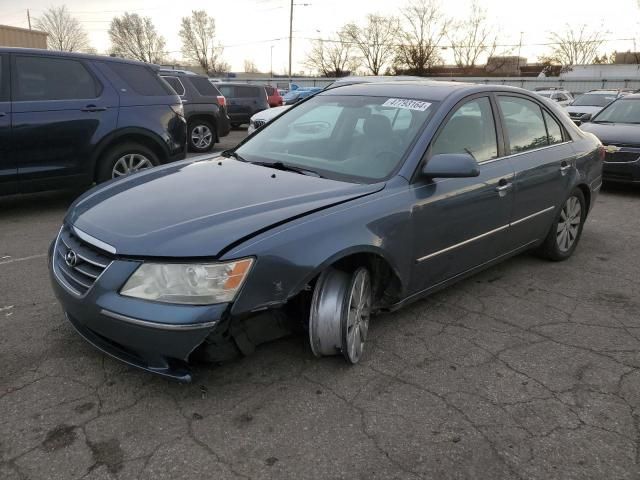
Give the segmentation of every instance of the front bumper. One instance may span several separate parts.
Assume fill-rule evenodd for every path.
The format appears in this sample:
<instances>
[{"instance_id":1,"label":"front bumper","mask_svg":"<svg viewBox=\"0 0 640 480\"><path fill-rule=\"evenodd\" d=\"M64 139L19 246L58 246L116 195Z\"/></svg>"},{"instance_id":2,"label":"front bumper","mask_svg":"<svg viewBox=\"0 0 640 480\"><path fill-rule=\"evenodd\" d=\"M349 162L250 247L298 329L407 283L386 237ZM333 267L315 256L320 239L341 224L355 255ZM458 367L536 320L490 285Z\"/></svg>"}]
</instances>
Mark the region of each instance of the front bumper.
<instances>
[{"instance_id":1,"label":"front bumper","mask_svg":"<svg viewBox=\"0 0 640 480\"><path fill-rule=\"evenodd\" d=\"M182 382L191 382L191 374L188 365L189 356L228 316L229 304L207 306L175 305L146 301L119 295L118 291L140 262L114 259L83 296L71 291L61 282L58 268L55 263L60 257L55 255L53 243L49 252L49 270L54 293L61 303L68 319L81 336L100 350L132 366Z\"/></svg>"},{"instance_id":2,"label":"front bumper","mask_svg":"<svg viewBox=\"0 0 640 480\"><path fill-rule=\"evenodd\" d=\"M640 157L636 160L631 162L611 162L605 161L603 164L603 180L608 182L627 183L640 183Z\"/></svg>"}]
</instances>

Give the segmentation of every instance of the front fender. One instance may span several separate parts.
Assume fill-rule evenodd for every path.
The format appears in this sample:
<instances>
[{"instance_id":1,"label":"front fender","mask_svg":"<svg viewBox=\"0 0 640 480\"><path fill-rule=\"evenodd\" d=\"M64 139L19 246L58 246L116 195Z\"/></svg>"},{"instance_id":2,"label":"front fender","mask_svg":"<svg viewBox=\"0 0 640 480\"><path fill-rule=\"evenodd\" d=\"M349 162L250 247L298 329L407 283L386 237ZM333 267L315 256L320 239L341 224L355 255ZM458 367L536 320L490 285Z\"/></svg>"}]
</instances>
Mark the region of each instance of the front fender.
<instances>
[{"instance_id":1,"label":"front fender","mask_svg":"<svg viewBox=\"0 0 640 480\"><path fill-rule=\"evenodd\" d=\"M262 309L280 306L298 293L318 274L330 265L347 256L356 253L371 253L384 259L400 280L402 293L408 288L412 265L413 241L409 192L405 181L403 185L392 188L387 187L381 191L290 222L278 228L254 237L226 253L223 260L251 256L256 257L256 262L232 309L232 315L239 315Z\"/></svg>"}]
</instances>

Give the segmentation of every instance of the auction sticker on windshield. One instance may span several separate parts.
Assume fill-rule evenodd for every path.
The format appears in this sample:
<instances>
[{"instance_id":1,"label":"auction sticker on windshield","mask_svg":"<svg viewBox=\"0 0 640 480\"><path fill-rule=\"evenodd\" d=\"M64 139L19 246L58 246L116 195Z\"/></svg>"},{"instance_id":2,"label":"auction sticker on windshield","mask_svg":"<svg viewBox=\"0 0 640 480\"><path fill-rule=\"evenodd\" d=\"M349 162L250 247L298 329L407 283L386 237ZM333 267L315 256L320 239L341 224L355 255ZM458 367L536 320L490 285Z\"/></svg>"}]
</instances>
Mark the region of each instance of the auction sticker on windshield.
<instances>
[{"instance_id":1,"label":"auction sticker on windshield","mask_svg":"<svg viewBox=\"0 0 640 480\"><path fill-rule=\"evenodd\" d=\"M431 103L422 101L415 100L391 98L381 105L384 107L393 107L421 111L426 111L430 107Z\"/></svg>"}]
</instances>

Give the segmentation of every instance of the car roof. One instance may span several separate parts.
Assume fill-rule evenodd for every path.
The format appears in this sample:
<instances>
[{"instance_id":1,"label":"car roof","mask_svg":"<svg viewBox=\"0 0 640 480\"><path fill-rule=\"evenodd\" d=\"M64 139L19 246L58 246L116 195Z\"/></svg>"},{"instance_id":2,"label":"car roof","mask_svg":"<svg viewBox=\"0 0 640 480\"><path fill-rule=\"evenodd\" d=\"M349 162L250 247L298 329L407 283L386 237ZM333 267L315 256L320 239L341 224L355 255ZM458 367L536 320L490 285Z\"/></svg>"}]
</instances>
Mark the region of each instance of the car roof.
<instances>
[{"instance_id":1,"label":"car roof","mask_svg":"<svg viewBox=\"0 0 640 480\"><path fill-rule=\"evenodd\" d=\"M158 73L162 76L188 77L191 78L203 78L208 79L208 76L202 75L192 72L181 71L175 70L160 69Z\"/></svg>"},{"instance_id":2,"label":"car roof","mask_svg":"<svg viewBox=\"0 0 640 480\"><path fill-rule=\"evenodd\" d=\"M635 94L630 94L622 96L621 96L619 100L640 100L640 93L633 93Z\"/></svg>"},{"instance_id":3,"label":"car roof","mask_svg":"<svg viewBox=\"0 0 640 480\"><path fill-rule=\"evenodd\" d=\"M221 82L217 82L221 85L238 86L246 86L260 88L264 88L265 86L266 85L261 85L253 84L238 82L229 82L223 81Z\"/></svg>"},{"instance_id":4,"label":"car roof","mask_svg":"<svg viewBox=\"0 0 640 480\"><path fill-rule=\"evenodd\" d=\"M90 60L96 60L108 62L113 62L131 64L145 66L150 66L155 69L160 69L159 65L142 62L136 60L126 59L119 57L115 57L74 52L58 51L42 49L15 47L0 47L0 54L21 54L36 55L52 57L70 58Z\"/></svg>"},{"instance_id":5,"label":"car roof","mask_svg":"<svg viewBox=\"0 0 640 480\"><path fill-rule=\"evenodd\" d=\"M367 83L359 83L333 87L322 91L318 95L351 95L374 96L384 96L425 100L440 101L444 99L455 92L463 91L469 93L493 91L518 92L529 92L519 88L493 85L484 85L462 82L438 81L420 80L422 81L402 81Z\"/></svg>"},{"instance_id":6,"label":"car roof","mask_svg":"<svg viewBox=\"0 0 640 480\"><path fill-rule=\"evenodd\" d=\"M620 90L610 89L594 89L596 90L591 90L584 93L585 94L618 94Z\"/></svg>"}]
</instances>

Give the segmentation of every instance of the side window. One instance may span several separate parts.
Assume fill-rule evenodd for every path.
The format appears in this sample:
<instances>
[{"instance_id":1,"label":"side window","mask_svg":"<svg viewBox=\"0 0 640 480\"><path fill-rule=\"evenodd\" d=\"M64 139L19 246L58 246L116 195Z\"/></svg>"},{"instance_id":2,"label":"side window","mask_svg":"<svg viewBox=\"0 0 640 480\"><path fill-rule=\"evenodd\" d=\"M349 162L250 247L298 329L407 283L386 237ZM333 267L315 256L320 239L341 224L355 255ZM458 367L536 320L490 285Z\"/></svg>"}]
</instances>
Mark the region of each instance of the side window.
<instances>
[{"instance_id":1,"label":"side window","mask_svg":"<svg viewBox=\"0 0 640 480\"><path fill-rule=\"evenodd\" d=\"M550 114L543 110L544 119L546 124L548 134L548 138L549 144L553 144L562 143L563 139L562 129L558 123Z\"/></svg>"},{"instance_id":2,"label":"side window","mask_svg":"<svg viewBox=\"0 0 640 480\"><path fill-rule=\"evenodd\" d=\"M162 78L170 85L177 94L181 96L185 94L185 89L179 78L171 76L163 76Z\"/></svg>"},{"instance_id":3,"label":"side window","mask_svg":"<svg viewBox=\"0 0 640 480\"><path fill-rule=\"evenodd\" d=\"M246 86L237 86L236 88L235 86L236 93L239 98L254 98L259 96L259 92L258 88L254 87Z\"/></svg>"},{"instance_id":4,"label":"side window","mask_svg":"<svg viewBox=\"0 0 640 480\"><path fill-rule=\"evenodd\" d=\"M9 101L9 84L8 55L0 55L0 101Z\"/></svg>"},{"instance_id":5,"label":"side window","mask_svg":"<svg viewBox=\"0 0 640 480\"><path fill-rule=\"evenodd\" d=\"M19 101L35 101L81 99L87 99L96 98L99 94L99 88L94 78L80 61L62 58L27 56L15 56L15 89L14 100Z\"/></svg>"},{"instance_id":6,"label":"side window","mask_svg":"<svg viewBox=\"0 0 640 480\"><path fill-rule=\"evenodd\" d=\"M470 153L480 162L495 158L498 156L496 129L490 102L487 96L469 101L460 107L449 119L431 146L432 154L457 153Z\"/></svg>"},{"instance_id":7,"label":"side window","mask_svg":"<svg viewBox=\"0 0 640 480\"><path fill-rule=\"evenodd\" d=\"M220 88L219 89L222 94L223 95L228 98L235 98L238 96L235 87L228 85L222 85L218 87Z\"/></svg>"},{"instance_id":8,"label":"side window","mask_svg":"<svg viewBox=\"0 0 640 480\"><path fill-rule=\"evenodd\" d=\"M518 153L542 147L548 145L547 133L540 106L532 101L517 97L498 96L498 101L503 114L505 127L508 135L511 153Z\"/></svg>"},{"instance_id":9,"label":"side window","mask_svg":"<svg viewBox=\"0 0 640 480\"><path fill-rule=\"evenodd\" d=\"M149 68L141 65L116 62L105 62L105 65L117 75L135 92L141 95L148 96L161 96L172 95L175 93L169 90L164 83L160 81L159 76Z\"/></svg>"}]
</instances>

